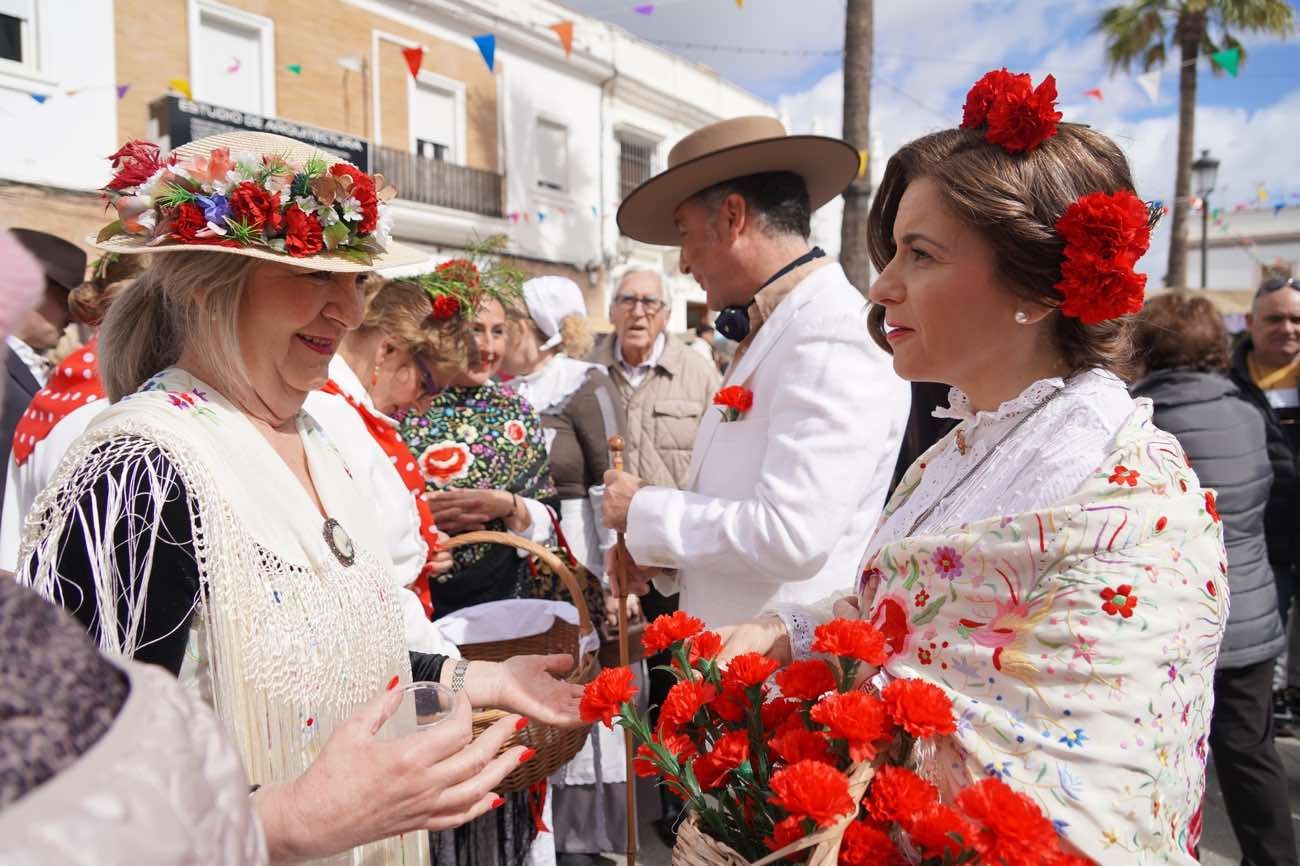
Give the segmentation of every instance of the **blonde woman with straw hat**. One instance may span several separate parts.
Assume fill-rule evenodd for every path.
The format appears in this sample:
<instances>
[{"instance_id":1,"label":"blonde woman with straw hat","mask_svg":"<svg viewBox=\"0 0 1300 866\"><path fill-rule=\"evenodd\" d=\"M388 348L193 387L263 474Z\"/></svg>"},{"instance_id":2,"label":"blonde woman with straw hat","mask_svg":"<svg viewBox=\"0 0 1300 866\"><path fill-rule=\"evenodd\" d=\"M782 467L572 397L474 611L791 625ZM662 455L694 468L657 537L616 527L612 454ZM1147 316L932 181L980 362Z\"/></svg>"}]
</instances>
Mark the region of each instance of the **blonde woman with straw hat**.
<instances>
[{"instance_id":1,"label":"blonde woman with straw hat","mask_svg":"<svg viewBox=\"0 0 1300 866\"><path fill-rule=\"evenodd\" d=\"M18 578L78 616L106 653L162 664L210 699L252 782L272 858L365 864L427 863L426 829L451 828L500 804L490 788L528 753L517 747L490 761L521 719L510 717L471 746L468 704L500 706L558 724L575 722L579 690L546 674L571 665L565 657L531 657L504 665L442 666L443 657L407 652L388 560L367 504L370 494L310 414L301 409L306 395L326 382L328 365L344 335L363 321L366 276L374 269L415 263L421 256L390 241L385 202L396 192L381 179L291 139L260 133L231 133L189 143L164 161L155 145L133 141L112 156L115 172L106 190L120 217L90 240L109 253L153 253L144 274L115 300L100 332L101 372L112 406L94 421L34 505L23 532ZM415 717L382 692L413 680L446 680L464 693L446 728L388 743L376 733L411 731Z\"/></svg>"}]
</instances>

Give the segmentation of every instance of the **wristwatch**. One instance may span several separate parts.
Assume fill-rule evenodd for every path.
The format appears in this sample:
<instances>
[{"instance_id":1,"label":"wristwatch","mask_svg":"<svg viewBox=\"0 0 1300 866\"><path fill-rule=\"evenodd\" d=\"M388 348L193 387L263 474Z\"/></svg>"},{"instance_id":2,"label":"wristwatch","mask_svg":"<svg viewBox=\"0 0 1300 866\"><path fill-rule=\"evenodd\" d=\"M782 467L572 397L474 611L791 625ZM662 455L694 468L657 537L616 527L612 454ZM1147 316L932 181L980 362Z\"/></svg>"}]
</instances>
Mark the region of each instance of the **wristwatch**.
<instances>
[{"instance_id":1,"label":"wristwatch","mask_svg":"<svg viewBox=\"0 0 1300 866\"><path fill-rule=\"evenodd\" d=\"M464 683L465 674L471 662L466 659L458 659L454 667L451 683L452 690L458 692L464 690L465 682Z\"/></svg>"}]
</instances>

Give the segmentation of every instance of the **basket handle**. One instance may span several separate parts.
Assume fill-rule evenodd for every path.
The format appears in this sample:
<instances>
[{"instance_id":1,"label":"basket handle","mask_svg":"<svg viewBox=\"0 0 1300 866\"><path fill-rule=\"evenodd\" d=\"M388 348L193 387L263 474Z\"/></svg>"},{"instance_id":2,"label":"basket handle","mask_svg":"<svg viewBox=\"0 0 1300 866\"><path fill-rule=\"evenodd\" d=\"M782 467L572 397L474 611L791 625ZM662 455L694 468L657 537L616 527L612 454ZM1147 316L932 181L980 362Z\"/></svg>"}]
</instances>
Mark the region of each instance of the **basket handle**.
<instances>
[{"instance_id":1,"label":"basket handle","mask_svg":"<svg viewBox=\"0 0 1300 866\"><path fill-rule=\"evenodd\" d=\"M536 556L558 574L570 595L578 614L580 636L585 637L595 632L589 615L582 588L572 571L554 552L533 541L510 533L487 530L459 534L442 543L443 549L451 549L479 543L500 544L524 550Z\"/></svg>"}]
</instances>

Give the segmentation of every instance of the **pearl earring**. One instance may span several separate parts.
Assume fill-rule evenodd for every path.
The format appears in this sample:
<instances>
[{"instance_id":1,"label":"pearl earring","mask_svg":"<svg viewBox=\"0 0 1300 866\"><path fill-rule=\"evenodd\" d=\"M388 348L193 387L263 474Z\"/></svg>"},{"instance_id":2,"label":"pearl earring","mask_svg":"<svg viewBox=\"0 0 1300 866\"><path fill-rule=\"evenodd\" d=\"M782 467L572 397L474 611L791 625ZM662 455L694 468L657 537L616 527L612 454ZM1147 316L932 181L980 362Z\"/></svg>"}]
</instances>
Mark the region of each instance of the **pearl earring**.
<instances>
[{"instance_id":1,"label":"pearl earring","mask_svg":"<svg viewBox=\"0 0 1300 866\"><path fill-rule=\"evenodd\" d=\"M1017 311L1014 315L1015 322L1019 324L1027 324L1029 321L1029 315L1023 311Z\"/></svg>"},{"instance_id":2,"label":"pearl earring","mask_svg":"<svg viewBox=\"0 0 1300 866\"><path fill-rule=\"evenodd\" d=\"M379 377L379 372L380 368L378 364L376 364L373 371L371 382L372 387L378 384Z\"/></svg>"}]
</instances>

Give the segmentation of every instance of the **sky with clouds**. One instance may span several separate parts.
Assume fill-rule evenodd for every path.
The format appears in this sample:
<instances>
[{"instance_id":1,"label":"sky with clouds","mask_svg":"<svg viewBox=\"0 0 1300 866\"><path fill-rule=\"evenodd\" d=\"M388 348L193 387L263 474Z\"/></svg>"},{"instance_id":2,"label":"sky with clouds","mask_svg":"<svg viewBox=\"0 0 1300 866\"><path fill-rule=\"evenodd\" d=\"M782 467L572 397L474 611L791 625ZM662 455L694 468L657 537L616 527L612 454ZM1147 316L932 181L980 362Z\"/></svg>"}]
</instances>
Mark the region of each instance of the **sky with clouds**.
<instances>
[{"instance_id":1,"label":"sky with clouds","mask_svg":"<svg viewBox=\"0 0 1300 866\"><path fill-rule=\"evenodd\" d=\"M1139 194L1158 201L1172 198L1177 106L1177 61L1167 66L1154 104L1129 72L1110 72L1095 23L1107 0L877 0L875 7L875 75L872 97L872 127L884 156L918 135L957 123L966 90L984 71L1001 66L1032 73L1036 82L1049 71L1057 78L1061 109L1067 119L1090 124L1115 139L1133 162ZM660 0L649 17L632 10L638 0L565 0L570 7L618 25L640 37L716 69L728 79L773 102L793 131L839 135L841 126L844 0L745 0L742 9L732 0ZM1216 205L1254 202L1262 184L1273 198L1300 205L1300 182L1300 34L1283 41L1271 35L1244 38L1248 54L1238 78L1211 74L1207 60L1199 66L1196 148L1209 148L1221 161ZM1155 282L1165 273L1167 219L1145 263ZM837 213L819 214L819 236L837 235ZM1084 94L1100 87L1102 100Z\"/></svg>"}]
</instances>

